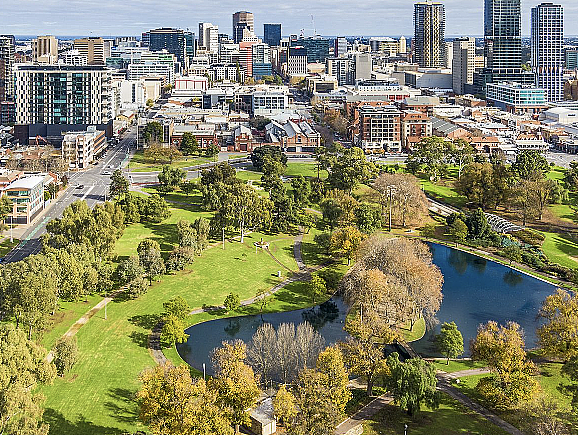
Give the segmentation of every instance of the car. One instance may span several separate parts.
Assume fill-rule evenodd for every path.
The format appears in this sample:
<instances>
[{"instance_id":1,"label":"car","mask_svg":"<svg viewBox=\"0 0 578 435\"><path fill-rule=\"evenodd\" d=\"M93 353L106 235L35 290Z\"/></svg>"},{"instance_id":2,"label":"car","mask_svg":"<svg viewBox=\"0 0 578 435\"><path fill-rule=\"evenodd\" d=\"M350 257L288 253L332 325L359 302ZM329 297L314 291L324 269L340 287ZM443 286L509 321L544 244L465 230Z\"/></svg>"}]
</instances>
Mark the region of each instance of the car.
<instances>
[{"instance_id":1,"label":"car","mask_svg":"<svg viewBox=\"0 0 578 435\"><path fill-rule=\"evenodd\" d=\"M104 171L103 170L102 175L111 175L110 171Z\"/></svg>"},{"instance_id":2,"label":"car","mask_svg":"<svg viewBox=\"0 0 578 435\"><path fill-rule=\"evenodd\" d=\"M77 185L76 188L77 189L83 189L84 187L84 185L80 184L81 185Z\"/></svg>"}]
</instances>

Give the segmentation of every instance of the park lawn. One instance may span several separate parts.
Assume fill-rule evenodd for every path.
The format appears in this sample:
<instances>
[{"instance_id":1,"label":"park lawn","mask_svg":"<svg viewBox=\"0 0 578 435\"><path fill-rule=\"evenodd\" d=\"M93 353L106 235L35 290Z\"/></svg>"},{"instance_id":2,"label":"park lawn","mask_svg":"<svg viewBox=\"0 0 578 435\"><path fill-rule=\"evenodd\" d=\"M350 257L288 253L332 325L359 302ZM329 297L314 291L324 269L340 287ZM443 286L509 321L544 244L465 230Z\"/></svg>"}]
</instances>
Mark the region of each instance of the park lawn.
<instances>
[{"instance_id":1,"label":"park lawn","mask_svg":"<svg viewBox=\"0 0 578 435\"><path fill-rule=\"evenodd\" d=\"M229 292L238 293L242 300L253 297L258 289L269 289L282 280L275 275L279 267L267 252L253 250L249 245L258 238L254 235L246 237L245 243L227 242L225 251L216 247L207 250L187 270L171 275L163 276L159 282L154 282L147 293L135 300L115 301L108 306L108 320L104 321L102 311L96 314L77 334L79 346L79 362L64 379L57 379L53 385L41 389L47 397L45 419L54 425L51 434L105 434L129 431L133 432L140 427L136 422L136 406L132 398L138 387L138 374L145 368L154 364L146 348L149 333L161 314L163 302L180 295L194 308L204 305L220 305ZM295 283L272 300L268 309L278 311L298 308L306 304L303 283ZM257 307L239 309L238 314L258 313Z\"/></svg>"},{"instance_id":2,"label":"park lawn","mask_svg":"<svg viewBox=\"0 0 578 435\"><path fill-rule=\"evenodd\" d=\"M236 172L236 177L244 181L250 181L248 180L257 181L261 182L261 178L263 174L263 173L251 170L238 169Z\"/></svg>"},{"instance_id":3,"label":"park lawn","mask_svg":"<svg viewBox=\"0 0 578 435\"><path fill-rule=\"evenodd\" d=\"M458 360L450 360L448 365L445 359L438 359L433 362L436 369L448 373L453 373L466 370L477 369L486 367L486 363L470 360L471 359L465 360L460 359Z\"/></svg>"},{"instance_id":4,"label":"park lawn","mask_svg":"<svg viewBox=\"0 0 578 435\"><path fill-rule=\"evenodd\" d=\"M464 207L468 199L460 195L456 192L452 185L445 185L437 183L434 183L428 180L420 179L421 185L425 193L433 198L438 200L449 205L459 208ZM447 183L451 183L452 181L446 180Z\"/></svg>"},{"instance_id":5,"label":"park lawn","mask_svg":"<svg viewBox=\"0 0 578 435\"><path fill-rule=\"evenodd\" d=\"M400 330L403 336L404 341L408 343L419 340L425 335L426 329L426 325L425 321L423 317L422 317L416 321L413 327L413 330L410 330L410 323L408 322L400 328Z\"/></svg>"},{"instance_id":6,"label":"park lawn","mask_svg":"<svg viewBox=\"0 0 578 435\"><path fill-rule=\"evenodd\" d=\"M315 236L324 232L316 228L311 228L308 233L304 234L302 244L302 255L304 263L309 267L313 266L320 265L330 260L331 257L327 254L325 250L315 243L314 238Z\"/></svg>"},{"instance_id":7,"label":"park lawn","mask_svg":"<svg viewBox=\"0 0 578 435\"><path fill-rule=\"evenodd\" d=\"M577 224L578 222L578 216L572 206L568 204L553 204L548 206L548 210L555 216L560 219L566 222Z\"/></svg>"},{"instance_id":8,"label":"park lawn","mask_svg":"<svg viewBox=\"0 0 578 435\"><path fill-rule=\"evenodd\" d=\"M10 237L7 237L7 238L0 242L0 258L4 257L6 255L15 247L19 244L20 240L14 238L12 242L10 242Z\"/></svg>"},{"instance_id":9,"label":"park lawn","mask_svg":"<svg viewBox=\"0 0 578 435\"><path fill-rule=\"evenodd\" d=\"M408 425L408 433L412 435L451 435L457 434L480 435L506 435L507 433L443 393L440 406L436 411L425 407L413 418L409 416L397 406L389 405L379 412L373 417L363 423L364 435L395 435L404 433L404 424Z\"/></svg>"},{"instance_id":10,"label":"park lawn","mask_svg":"<svg viewBox=\"0 0 578 435\"><path fill-rule=\"evenodd\" d=\"M85 300L73 302L63 301L59 303L58 309L53 316L48 319L49 324L45 332L41 335L40 344L49 350L54 346L56 342L79 318L90 310L103 299L103 296L98 294L89 295Z\"/></svg>"},{"instance_id":11,"label":"park lawn","mask_svg":"<svg viewBox=\"0 0 578 435\"><path fill-rule=\"evenodd\" d=\"M299 271L298 270L298 266L294 256L294 236L286 236L280 235L272 241L270 241L269 250L273 256L287 268L295 272Z\"/></svg>"},{"instance_id":12,"label":"park lawn","mask_svg":"<svg viewBox=\"0 0 578 435\"><path fill-rule=\"evenodd\" d=\"M576 268L578 265L578 243L565 234L549 232L542 232L546 237L542 247L543 252L548 258L551 261L570 268Z\"/></svg>"},{"instance_id":13,"label":"park lawn","mask_svg":"<svg viewBox=\"0 0 578 435\"><path fill-rule=\"evenodd\" d=\"M296 177L300 175L306 178L317 178L317 165L314 163L306 163L292 162L288 162L286 172L285 170L285 175L289 177ZM325 170L320 170L319 175L320 179L326 179L328 176L328 172Z\"/></svg>"},{"instance_id":14,"label":"park lawn","mask_svg":"<svg viewBox=\"0 0 578 435\"><path fill-rule=\"evenodd\" d=\"M551 168L551 169L546 176L548 179L561 182L564 181L565 175L565 169L561 167L557 166Z\"/></svg>"},{"instance_id":15,"label":"park lawn","mask_svg":"<svg viewBox=\"0 0 578 435\"><path fill-rule=\"evenodd\" d=\"M131 159L128 166L129 170L135 172L149 172L162 171L163 163L153 162L146 158L144 156L142 151L137 151ZM174 168L184 168L199 165L206 163L213 162L214 159L207 157L197 157L189 156L187 157L183 157L173 160L173 162L169 165Z\"/></svg>"}]
</instances>

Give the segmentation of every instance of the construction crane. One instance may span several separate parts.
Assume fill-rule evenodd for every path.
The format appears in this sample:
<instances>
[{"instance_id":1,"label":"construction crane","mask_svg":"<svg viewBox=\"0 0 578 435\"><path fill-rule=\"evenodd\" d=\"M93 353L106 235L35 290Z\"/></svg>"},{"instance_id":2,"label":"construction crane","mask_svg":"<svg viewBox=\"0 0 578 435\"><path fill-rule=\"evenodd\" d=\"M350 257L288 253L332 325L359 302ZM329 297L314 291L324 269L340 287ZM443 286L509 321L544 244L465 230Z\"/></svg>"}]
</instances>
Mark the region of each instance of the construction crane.
<instances>
[{"instance_id":1,"label":"construction crane","mask_svg":"<svg viewBox=\"0 0 578 435\"><path fill-rule=\"evenodd\" d=\"M309 29L302 28L300 32L300 37L303 38L306 30L312 30L313 32L313 36L317 36L317 33L313 15L311 15L311 26L313 26Z\"/></svg>"},{"instance_id":2,"label":"construction crane","mask_svg":"<svg viewBox=\"0 0 578 435\"><path fill-rule=\"evenodd\" d=\"M45 145L50 146L50 143L43 137L39 135L38 134L35 138L35 145L38 146L40 145L39 140L41 140Z\"/></svg>"}]
</instances>

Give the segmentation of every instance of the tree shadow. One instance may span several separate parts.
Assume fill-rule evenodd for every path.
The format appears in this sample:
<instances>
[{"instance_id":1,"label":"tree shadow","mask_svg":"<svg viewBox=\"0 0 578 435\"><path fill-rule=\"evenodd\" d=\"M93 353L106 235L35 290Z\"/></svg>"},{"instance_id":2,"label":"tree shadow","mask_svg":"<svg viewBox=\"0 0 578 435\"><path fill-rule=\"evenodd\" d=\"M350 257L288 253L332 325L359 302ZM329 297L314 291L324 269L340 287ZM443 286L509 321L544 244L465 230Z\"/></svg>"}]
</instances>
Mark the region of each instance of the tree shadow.
<instances>
[{"instance_id":1,"label":"tree shadow","mask_svg":"<svg viewBox=\"0 0 578 435\"><path fill-rule=\"evenodd\" d=\"M86 417L82 415L78 415L75 422L66 419L63 414L51 408L47 408L44 413L43 419L50 427L49 434L64 434L87 435L121 435L124 431L118 428L110 427L100 426L88 421Z\"/></svg>"},{"instance_id":2,"label":"tree shadow","mask_svg":"<svg viewBox=\"0 0 578 435\"><path fill-rule=\"evenodd\" d=\"M135 404L135 393L131 390L120 388L113 388L109 390L108 396L114 401L109 401L104 403L105 408L109 410L114 418L121 423L134 423L137 421L138 417Z\"/></svg>"},{"instance_id":3,"label":"tree shadow","mask_svg":"<svg viewBox=\"0 0 578 435\"><path fill-rule=\"evenodd\" d=\"M129 334L129 338L136 344L140 347L144 348L148 348L148 343L149 333L134 331Z\"/></svg>"},{"instance_id":4,"label":"tree shadow","mask_svg":"<svg viewBox=\"0 0 578 435\"><path fill-rule=\"evenodd\" d=\"M131 324L144 328L148 330L152 330L161 319L161 316L156 314L146 314L144 315L137 315L132 317L128 319Z\"/></svg>"}]
</instances>

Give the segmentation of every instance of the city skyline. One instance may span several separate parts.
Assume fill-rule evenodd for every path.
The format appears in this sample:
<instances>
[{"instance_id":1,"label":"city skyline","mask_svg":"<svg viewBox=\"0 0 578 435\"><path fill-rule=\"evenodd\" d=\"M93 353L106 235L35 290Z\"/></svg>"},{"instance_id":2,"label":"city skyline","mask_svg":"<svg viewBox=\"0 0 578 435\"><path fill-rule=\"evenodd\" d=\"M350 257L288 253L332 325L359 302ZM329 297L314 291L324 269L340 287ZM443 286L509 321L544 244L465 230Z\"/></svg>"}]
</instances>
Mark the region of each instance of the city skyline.
<instances>
[{"instance_id":1,"label":"city skyline","mask_svg":"<svg viewBox=\"0 0 578 435\"><path fill-rule=\"evenodd\" d=\"M306 36L314 33L311 17L313 14L316 32L323 35L357 35L361 36L400 35L413 36L413 0L401 4L393 0L370 0L353 8L335 7L335 3L327 0L316 0L312 1L298 0L290 4L282 4L272 9L270 3L259 0L247 3L240 3L230 0L221 1L217 4L206 0L197 1L193 8L188 0L171 0L169 6L159 9L157 2L152 0L126 0L120 8L118 2L111 0L101 0L97 3L85 0L4 0L3 13L0 19L0 33L22 35L52 34L57 35L101 35L105 36L120 35L137 35L149 29L159 27L178 27L196 32L199 22L211 22L219 27L221 33L232 34L231 17L233 13L242 10L253 12L255 16L255 32L262 37L264 23L283 23L283 35L294 33L299 34L303 28ZM483 0L477 0L464 11L463 1L455 0L442 1L446 9L446 36L483 36ZM566 0L555 3L563 5L566 18L565 35L578 35L578 29L573 30L571 24L578 19L578 5ZM525 38L530 36L530 9L542 2L530 0L522 0L522 33Z\"/></svg>"}]
</instances>

